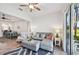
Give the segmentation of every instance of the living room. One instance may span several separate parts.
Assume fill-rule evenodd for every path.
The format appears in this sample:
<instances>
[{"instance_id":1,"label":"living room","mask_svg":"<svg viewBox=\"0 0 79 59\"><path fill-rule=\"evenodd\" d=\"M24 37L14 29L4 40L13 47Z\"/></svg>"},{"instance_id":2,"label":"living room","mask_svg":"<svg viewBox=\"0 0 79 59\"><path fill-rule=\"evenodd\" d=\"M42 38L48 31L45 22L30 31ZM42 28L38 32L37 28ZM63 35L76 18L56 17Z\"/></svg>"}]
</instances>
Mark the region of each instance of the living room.
<instances>
[{"instance_id":1,"label":"living room","mask_svg":"<svg viewBox=\"0 0 79 59\"><path fill-rule=\"evenodd\" d=\"M54 59L77 59L79 58L78 54L79 56L79 0L0 0L0 58L3 59L49 59L53 58Z\"/></svg>"},{"instance_id":2,"label":"living room","mask_svg":"<svg viewBox=\"0 0 79 59\"><path fill-rule=\"evenodd\" d=\"M0 41L0 52L1 52L0 54L9 55L7 54L12 55L52 55L56 54L59 55L66 54L65 51L65 43L63 38L64 38L64 11L65 11L67 7L68 8L70 4L64 3L65 4L59 3L40 3L42 4L37 3L33 4L31 3L27 4L17 3L10 3L12 4L7 3L4 3L0 4L0 38L1 36ZM34 5L35 9L31 10L28 8L33 8ZM31 5L31 7L28 6ZM16 52L11 52L14 51ZM12 50L10 51L8 50Z\"/></svg>"}]
</instances>

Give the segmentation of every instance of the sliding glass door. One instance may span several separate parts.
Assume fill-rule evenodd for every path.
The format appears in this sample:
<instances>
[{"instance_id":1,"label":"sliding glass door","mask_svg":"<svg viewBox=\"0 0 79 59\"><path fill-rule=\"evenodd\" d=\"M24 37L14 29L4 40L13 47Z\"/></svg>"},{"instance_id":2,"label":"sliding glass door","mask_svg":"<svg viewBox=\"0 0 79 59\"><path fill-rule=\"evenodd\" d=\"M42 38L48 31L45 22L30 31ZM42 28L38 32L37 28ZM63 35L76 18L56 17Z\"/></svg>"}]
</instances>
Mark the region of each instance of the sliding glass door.
<instances>
[{"instance_id":1,"label":"sliding glass door","mask_svg":"<svg viewBox=\"0 0 79 59\"><path fill-rule=\"evenodd\" d=\"M78 54L79 56L79 4L74 4L74 9L75 11L73 17L75 17L75 18L71 20L75 20L74 21L72 25L74 29L73 28L74 32L72 33L74 33L73 37L74 35L73 42L73 54Z\"/></svg>"},{"instance_id":2,"label":"sliding glass door","mask_svg":"<svg viewBox=\"0 0 79 59\"><path fill-rule=\"evenodd\" d=\"M75 3L77 4L71 4L69 9L68 10L66 14L66 50L67 54L71 55L72 54L76 55L77 53L79 56L79 4Z\"/></svg>"}]
</instances>

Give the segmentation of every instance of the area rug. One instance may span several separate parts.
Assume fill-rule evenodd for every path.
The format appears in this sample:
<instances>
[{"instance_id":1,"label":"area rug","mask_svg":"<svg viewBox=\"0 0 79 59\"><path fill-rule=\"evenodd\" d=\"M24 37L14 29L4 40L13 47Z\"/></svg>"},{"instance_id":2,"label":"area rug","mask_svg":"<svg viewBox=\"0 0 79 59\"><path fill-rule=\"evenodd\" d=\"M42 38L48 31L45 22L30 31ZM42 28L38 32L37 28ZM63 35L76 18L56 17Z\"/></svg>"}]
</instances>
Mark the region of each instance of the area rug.
<instances>
[{"instance_id":1,"label":"area rug","mask_svg":"<svg viewBox=\"0 0 79 59\"><path fill-rule=\"evenodd\" d=\"M53 52L51 52L41 49L38 50L38 52L36 52L32 50L22 47L18 47L20 48L13 49L3 54L4 55L53 55Z\"/></svg>"}]
</instances>

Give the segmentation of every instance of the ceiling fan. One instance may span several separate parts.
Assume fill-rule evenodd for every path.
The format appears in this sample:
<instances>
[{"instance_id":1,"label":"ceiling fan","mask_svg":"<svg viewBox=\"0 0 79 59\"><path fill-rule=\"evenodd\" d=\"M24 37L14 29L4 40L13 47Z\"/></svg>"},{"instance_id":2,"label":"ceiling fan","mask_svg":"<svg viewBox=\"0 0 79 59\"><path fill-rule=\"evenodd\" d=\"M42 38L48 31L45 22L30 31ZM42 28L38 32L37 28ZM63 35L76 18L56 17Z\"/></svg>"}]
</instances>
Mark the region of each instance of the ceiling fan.
<instances>
[{"instance_id":1,"label":"ceiling fan","mask_svg":"<svg viewBox=\"0 0 79 59\"><path fill-rule=\"evenodd\" d=\"M1 19L5 20L9 20L9 19L5 17L5 14L2 14Z\"/></svg>"},{"instance_id":2,"label":"ceiling fan","mask_svg":"<svg viewBox=\"0 0 79 59\"><path fill-rule=\"evenodd\" d=\"M20 6L19 10L23 11L24 10L20 7L28 7L30 11L31 12L36 9L36 10L40 11L42 9L39 8L39 4L37 3L30 3L21 5Z\"/></svg>"},{"instance_id":3,"label":"ceiling fan","mask_svg":"<svg viewBox=\"0 0 79 59\"><path fill-rule=\"evenodd\" d=\"M5 17L5 13L4 15L3 13L1 19L7 19Z\"/></svg>"}]
</instances>

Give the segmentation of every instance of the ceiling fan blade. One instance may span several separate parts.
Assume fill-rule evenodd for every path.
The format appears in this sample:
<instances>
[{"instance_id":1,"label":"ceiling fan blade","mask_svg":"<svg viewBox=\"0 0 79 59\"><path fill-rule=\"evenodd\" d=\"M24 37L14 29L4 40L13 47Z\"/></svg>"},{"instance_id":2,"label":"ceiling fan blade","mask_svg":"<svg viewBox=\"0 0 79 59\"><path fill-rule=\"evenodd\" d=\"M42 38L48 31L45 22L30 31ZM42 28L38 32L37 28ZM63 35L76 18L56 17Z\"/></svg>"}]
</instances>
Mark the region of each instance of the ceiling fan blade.
<instances>
[{"instance_id":1,"label":"ceiling fan blade","mask_svg":"<svg viewBox=\"0 0 79 59\"><path fill-rule=\"evenodd\" d=\"M28 6L26 5L19 5L22 6Z\"/></svg>"},{"instance_id":2,"label":"ceiling fan blade","mask_svg":"<svg viewBox=\"0 0 79 59\"><path fill-rule=\"evenodd\" d=\"M3 16L2 19L6 20L10 20L9 19Z\"/></svg>"},{"instance_id":3,"label":"ceiling fan blade","mask_svg":"<svg viewBox=\"0 0 79 59\"><path fill-rule=\"evenodd\" d=\"M6 19L3 15L2 19Z\"/></svg>"},{"instance_id":4,"label":"ceiling fan blade","mask_svg":"<svg viewBox=\"0 0 79 59\"><path fill-rule=\"evenodd\" d=\"M19 8L19 10L23 11L23 9Z\"/></svg>"},{"instance_id":5,"label":"ceiling fan blade","mask_svg":"<svg viewBox=\"0 0 79 59\"><path fill-rule=\"evenodd\" d=\"M40 11L41 9L38 7L34 6L34 8Z\"/></svg>"},{"instance_id":6,"label":"ceiling fan blade","mask_svg":"<svg viewBox=\"0 0 79 59\"><path fill-rule=\"evenodd\" d=\"M2 14L2 19L5 19L5 14Z\"/></svg>"},{"instance_id":7,"label":"ceiling fan blade","mask_svg":"<svg viewBox=\"0 0 79 59\"><path fill-rule=\"evenodd\" d=\"M39 4L37 3L31 3L29 4L35 5Z\"/></svg>"},{"instance_id":8,"label":"ceiling fan blade","mask_svg":"<svg viewBox=\"0 0 79 59\"><path fill-rule=\"evenodd\" d=\"M2 14L2 16L5 16L5 14Z\"/></svg>"},{"instance_id":9,"label":"ceiling fan blade","mask_svg":"<svg viewBox=\"0 0 79 59\"><path fill-rule=\"evenodd\" d=\"M30 11L31 12L35 9L39 11L42 10L38 7L38 3L27 3L29 4L24 4L19 6L28 7ZM20 7L19 10L23 11L22 7L21 9Z\"/></svg>"}]
</instances>

